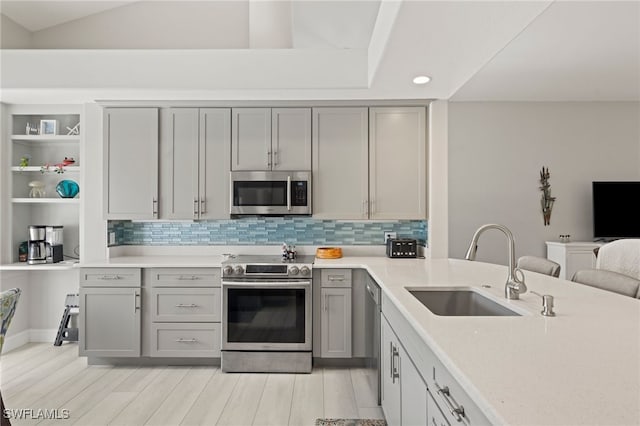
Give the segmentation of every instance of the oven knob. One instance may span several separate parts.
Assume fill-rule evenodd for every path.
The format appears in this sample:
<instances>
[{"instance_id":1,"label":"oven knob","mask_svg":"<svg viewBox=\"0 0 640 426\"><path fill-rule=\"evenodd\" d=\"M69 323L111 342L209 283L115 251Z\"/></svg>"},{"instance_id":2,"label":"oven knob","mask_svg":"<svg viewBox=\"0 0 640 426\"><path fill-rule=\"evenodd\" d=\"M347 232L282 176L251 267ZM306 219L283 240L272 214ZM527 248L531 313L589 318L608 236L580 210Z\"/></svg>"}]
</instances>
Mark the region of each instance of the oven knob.
<instances>
[{"instance_id":1,"label":"oven knob","mask_svg":"<svg viewBox=\"0 0 640 426\"><path fill-rule=\"evenodd\" d=\"M237 275L242 275L244 271L243 267L241 266L236 266L234 269L234 273Z\"/></svg>"},{"instance_id":2,"label":"oven knob","mask_svg":"<svg viewBox=\"0 0 640 426\"><path fill-rule=\"evenodd\" d=\"M224 276L228 276L233 274L233 268L230 266L225 266L223 269L223 274Z\"/></svg>"},{"instance_id":3,"label":"oven knob","mask_svg":"<svg viewBox=\"0 0 640 426\"><path fill-rule=\"evenodd\" d=\"M297 275L299 272L299 268L296 266L291 266L289 269L289 274L292 275Z\"/></svg>"},{"instance_id":4,"label":"oven knob","mask_svg":"<svg viewBox=\"0 0 640 426\"><path fill-rule=\"evenodd\" d=\"M300 269L300 271L301 275L306 276L310 274L310 269L306 266L302 266Z\"/></svg>"}]
</instances>

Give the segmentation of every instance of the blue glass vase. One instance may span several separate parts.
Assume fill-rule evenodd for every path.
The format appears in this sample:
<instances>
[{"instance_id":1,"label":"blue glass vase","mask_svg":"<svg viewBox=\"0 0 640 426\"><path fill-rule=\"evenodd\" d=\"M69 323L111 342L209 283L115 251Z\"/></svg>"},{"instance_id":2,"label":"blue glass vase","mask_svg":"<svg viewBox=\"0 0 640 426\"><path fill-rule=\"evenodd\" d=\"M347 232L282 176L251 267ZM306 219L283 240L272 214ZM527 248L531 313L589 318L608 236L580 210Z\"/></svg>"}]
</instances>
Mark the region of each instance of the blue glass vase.
<instances>
[{"instance_id":1,"label":"blue glass vase","mask_svg":"<svg viewBox=\"0 0 640 426\"><path fill-rule=\"evenodd\" d=\"M65 198L74 198L79 192L79 185L75 181L71 180L63 180L58 183L56 187L56 191L60 197Z\"/></svg>"}]
</instances>

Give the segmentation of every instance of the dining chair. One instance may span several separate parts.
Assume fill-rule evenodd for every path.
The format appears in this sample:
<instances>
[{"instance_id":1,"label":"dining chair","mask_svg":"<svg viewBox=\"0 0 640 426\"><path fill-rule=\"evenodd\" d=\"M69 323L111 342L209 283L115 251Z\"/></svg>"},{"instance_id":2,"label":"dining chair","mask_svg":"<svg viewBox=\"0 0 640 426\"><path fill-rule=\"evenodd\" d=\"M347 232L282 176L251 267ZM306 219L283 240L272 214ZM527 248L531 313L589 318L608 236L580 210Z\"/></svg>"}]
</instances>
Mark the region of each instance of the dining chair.
<instances>
[{"instance_id":1,"label":"dining chair","mask_svg":"<svg viewBox=\"0 0 640 426\"><path fill-rule=\"evenodd\" d=\"M523 256L518 258L516 266L521 269L533 272L549 275L553 277L559 277L561 265L553 261L544 258L533 256Z\"/></svg>"},{"instance_id":2,"label":"dining chair","mask_svg":"<svg viewBox=\"0 0 640 426\"><path fill-rule=\"evenodd\" d=\"M15 313L18 300L22 291L16 287L0 293L0 354L1 354L5 336L8 328ZM4 416L5 408L1 393L0 391L0 414L1 426L10 426L10 420Z\"/></svg>"},{"instance_id":3,"label":"dining chair","mask_svg":"<svg viewBox=\"0 0 640 426\"><path fill-rule=\"evenodd\" d=\"M588 269L586 270L580 270L575 273L571 280L574 282L602 289L608 291L631 297L640 298L640 281L630 276L616 272L602 269Z\"/></svg>"}]
</instances>

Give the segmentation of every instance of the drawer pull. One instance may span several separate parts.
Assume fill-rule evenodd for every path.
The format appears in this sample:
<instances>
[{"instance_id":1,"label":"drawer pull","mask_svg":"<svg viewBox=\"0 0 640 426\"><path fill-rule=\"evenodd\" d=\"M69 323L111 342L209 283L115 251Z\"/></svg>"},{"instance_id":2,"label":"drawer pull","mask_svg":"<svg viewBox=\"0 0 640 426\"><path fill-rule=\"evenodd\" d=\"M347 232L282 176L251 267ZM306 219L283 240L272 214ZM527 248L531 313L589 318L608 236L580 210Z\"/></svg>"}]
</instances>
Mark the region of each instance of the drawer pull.
<instances>
[{"instance_id":1,"label":"drawer pull","mask_svg":"<svg viewBox=\"0 0 640 426\"><path fill-rule=\"evenodd\" d=\"M196 343L197 341L198 340L194 338L188 339L179 338L175 340L175 341L179 343Z\"/></svg>"},{"instance_id":2,"label":"drawer pull","mask_svg":"<svg viewBox=\"0 0 640 426\"><path fill-rule=\"evenodd\" d=\"M120 280L125 278L119 275L103 275L103 276L96 278L99 280Z\"/></svg>"},{"instance_id":3,"label":"drawer pull","mask_svg":"<svg viewBox=\"0 0 640 426\"><path fill-rule=\"evenodd\" d=\"M193 304L176 304L175 307L180 308L194 308L198 307L198 305L191 303Z\"/></svg>"},{"instance_id":4,"label":"drawer pull","mask_svg":"<svg viewBox=\"0 0 640 426\"><path fill-rule=\"evenodd\" d=\"M197 280L201 279L200 277L195 275L187 276L182 276L182 275L178 277L178 280Z\"/></svg>"},{"instance_id":5,"label":"drawer pull","mask_svg":"<svg viewBox=\"0 0 640 426\"><path fill-rule=\"evenodd\" d=\"M439 388L437 384L438 389L437 392L442 398L447 406L447 407L451 414L455 417L458 422L462 422L462 419L465 415L464 407L461 405L458 407L456 407L450 398L450 391L447 385L443 387Z\"/></svg>"},{"instance_id":6,"label":"drawer pull","mask_svg":"<svg viewBox=\"0 0 640 426\"><path fill-rule=\"evenodd\" d=\"M397 348L393 344L392 351L392 359L391 357L392 364L391 362L392 368L392 383L395 383L396 379L400 379L400 376L396 362L396 359L400 358L399 357L399 352Z\"/></svg>"},{"instance_id":7,"label":"drawer pull","mask_svg":"<svg viewBox=\"0 0 640 426\"><path fill-rule=\"evenodd\" d=\"M345 277L344 276L336 275L329 275L328 278L329 281L345 281Z\"/></svg>"}]
</instances>

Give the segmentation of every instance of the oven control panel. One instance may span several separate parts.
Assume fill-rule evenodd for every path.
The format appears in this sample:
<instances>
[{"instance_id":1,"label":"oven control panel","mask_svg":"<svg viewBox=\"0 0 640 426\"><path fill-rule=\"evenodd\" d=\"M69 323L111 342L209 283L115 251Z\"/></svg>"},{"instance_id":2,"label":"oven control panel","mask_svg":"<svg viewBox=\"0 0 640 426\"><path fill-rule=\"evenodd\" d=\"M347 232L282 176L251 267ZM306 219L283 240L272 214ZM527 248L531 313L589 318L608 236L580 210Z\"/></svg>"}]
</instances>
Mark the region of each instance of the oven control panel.
<instances>
[{"instance_id":1,"label":"oven control panel","mask_svg":"<svg viewBox=\"0 0 640 426\"><path fill-rule=\"evenodd\" d=\"M231 264L223 266L222 271L223 277L260 277L264 278L268 277L281 278L288 278L303 277L307 278L311 277L312 268L308 265L290 264Z\"/></svg>"}]
</instances>

